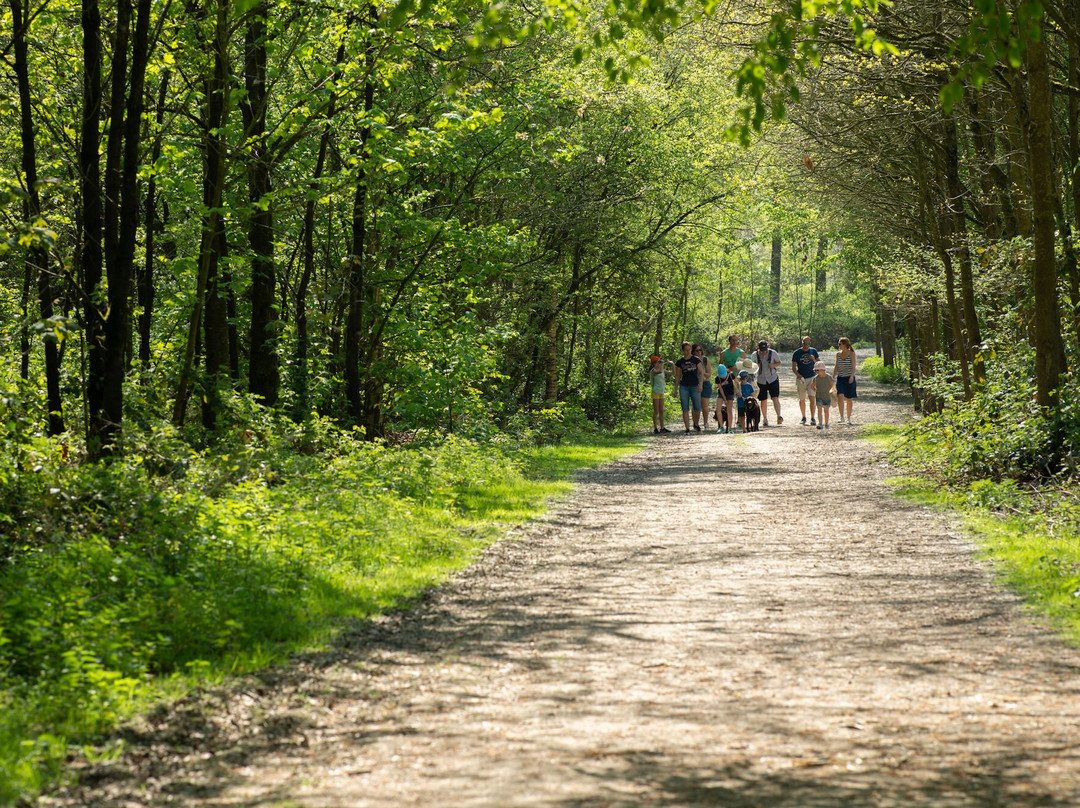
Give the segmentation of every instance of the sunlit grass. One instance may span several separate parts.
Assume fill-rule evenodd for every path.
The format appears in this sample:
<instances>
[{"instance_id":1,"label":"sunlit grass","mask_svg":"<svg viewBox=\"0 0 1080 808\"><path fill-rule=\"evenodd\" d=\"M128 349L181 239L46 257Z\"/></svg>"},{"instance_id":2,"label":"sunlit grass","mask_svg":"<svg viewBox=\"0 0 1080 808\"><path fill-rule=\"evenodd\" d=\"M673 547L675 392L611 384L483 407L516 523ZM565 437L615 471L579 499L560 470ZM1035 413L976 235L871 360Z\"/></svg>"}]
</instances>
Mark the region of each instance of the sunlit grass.
<instances>
[{"instance_id":1,"label":"sunlit grass","mask_svg":"<svg viewBox=\"0 0 1080 808\"><path fill-rule=\"evenodd\" d=\"M979 548L981 557L989 562L1002 582L1023 597L1032 612L1044 618L1071 643L1080 645L1080 538L1073 529L1055 525L1053 514L1031 515L1005 515L988 511L985 502L992 497L1000 507L1015 503L1020 514L1030 512L1015 486L984 481L968 489L950 489L929 480L910 477L898 477L888 481L896 493L908 500L955 514Z\"/></svg>"},{"instance_id":2,"label":"sunlit grass","mask_svg":"<svg viewBox=\"0 0 1080 808\"><path fill-rule=\"evenodd\" d=\"M890 448L894 445L903 432L903 428L895 425L879 424L866 424L860 426L859 430L858 437L862 439L867 440L885 449Z\"/></svg>"},{"instance_id":3,"label":"sunlit grass","mask_svg":"<svg viewBox=\"0 0 1080 808\"><path fill-rule=\"evenodd\" d=\"M410 605L425 589L454 575L510 526L539 517L552 500L570 493L575 471L598 466L641 448L641 435L589 437L551 447L499 449L460 442L406 451L369 449L330 462L317 458L280 457L272 486L257 478L208 497L187 491L177 494L175 514L189 515L188 524L158 520L161 536L127 535L122 542L77 542L6 573L24 587L20 602L6 603L25 622L20 638L47 626L54 649L30 649L7 656L26 667L53 665L46 676L17 678L0 666L0 805L31 798L60 780L69 750L82 747L89 756L105 754L91 746L113 727L151 705L236 676L284 663L297 651L326 647L349 622ZM136 500L143 497L147 477L137 470L123 480ZM167 544L176 548L159 560L172 568L158 568L153 548ZM0 619L0 652L12 632ZM109 662L110 655L129 660L127 673ZM120 618L111 622L95 615L106 607ZM117 505L128 502L126 493L117 495ZM123 578L124 589L106 581Z\"/></svg>"}]
</instances>

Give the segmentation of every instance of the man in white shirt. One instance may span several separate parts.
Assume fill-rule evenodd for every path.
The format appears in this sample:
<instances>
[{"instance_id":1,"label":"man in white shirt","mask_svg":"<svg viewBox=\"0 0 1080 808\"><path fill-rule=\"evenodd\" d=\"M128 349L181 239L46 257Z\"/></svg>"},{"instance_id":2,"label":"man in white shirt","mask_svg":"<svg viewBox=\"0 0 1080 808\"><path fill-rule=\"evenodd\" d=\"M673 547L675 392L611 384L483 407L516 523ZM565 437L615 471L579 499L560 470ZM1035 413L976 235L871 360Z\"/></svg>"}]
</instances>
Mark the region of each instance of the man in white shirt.
<instances>
[{"instance_id":1,"label":"man in white shirt","mask_svg":"<svg viewBox=\"0 0 1080 808\"><path fill-rule=\"evenodd\" d=\"M768 426L768 399L771 398L776 415L777 426L783 424L779 399L780 388L778 370L782 363L780 355L769 347L767 340L759 340L755 358L758 364L758 373L757 380L759 392L758 398L761 405L762 415L762 426Z\"/></svg>"}]
</instances>

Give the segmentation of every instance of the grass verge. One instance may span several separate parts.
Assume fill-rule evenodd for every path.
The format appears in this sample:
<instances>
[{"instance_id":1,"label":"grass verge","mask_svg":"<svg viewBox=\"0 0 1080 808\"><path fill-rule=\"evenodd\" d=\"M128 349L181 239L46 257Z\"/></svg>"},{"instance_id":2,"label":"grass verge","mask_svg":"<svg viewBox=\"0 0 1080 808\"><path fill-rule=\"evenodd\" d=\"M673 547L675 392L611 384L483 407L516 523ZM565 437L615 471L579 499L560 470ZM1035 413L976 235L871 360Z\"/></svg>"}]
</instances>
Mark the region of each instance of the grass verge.
<instances>
[{"instance_id":1,"label":"grass verge","mask_svg":"<svg viewBox=\"0 0 1080 808\"><path fill-rule=\"evenodd\" d=\"M991 565L1003 583L1023 597L1031 612L1043 618L1070 643L1080 646L1080 514L1075 493L1058 488L1024 488L1012 480L980 480L964 485L945 485L934 479L907 475L895 477L888 481L896 494L910 501L955 514L978 546L981 557ZM897 449L904 432L902 428L889 426L866 426L860 435L887 449ZM902 462L909 469L916 464L909 454Z\"/></svg>"},{"instance_id":2,"label":"grass verge","mask_svg":"<svg viewBox=\"0 0 1080 808\"><path fill-rule=\"evenodd\" d=\"M234 675L282 663L292 652L325 646L343 625L409 603L418 593L464 567L507 526L541 515L552 498L570 492L575 471L607 463L641 447L640 435L586 437L542 448L474 444L454 439L436 446L389 448L347 440L316 453L269 446L226 455L186 458L179 475L147 475L146 458L101 469L43 462L21 483L20 498L50 503L24 512L26 535L0 564L0 806L30 800L62 780L64 763L73 752L101 755L95 745L122 721L149 706Z\"/></svg>"}]
</instances>

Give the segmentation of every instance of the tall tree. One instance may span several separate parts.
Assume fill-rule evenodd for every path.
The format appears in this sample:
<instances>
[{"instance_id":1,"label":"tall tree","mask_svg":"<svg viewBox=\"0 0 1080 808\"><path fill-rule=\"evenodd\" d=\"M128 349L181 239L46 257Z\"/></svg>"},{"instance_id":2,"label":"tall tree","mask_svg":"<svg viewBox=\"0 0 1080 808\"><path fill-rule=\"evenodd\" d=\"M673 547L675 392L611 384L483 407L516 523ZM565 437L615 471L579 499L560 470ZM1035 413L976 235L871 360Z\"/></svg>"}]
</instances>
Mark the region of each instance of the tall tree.
<instances>
[{"instance_id":1,"label":"tall tree","mask_svg":"<svg viewBox=\"0 0 1080 808\"><path fill-rule=\"evenodd\" d=\"M772 237L771 248L770 302L775 306L780 304L780 298L782 274L782 240L779 232L775 232Z\"/></svg>"},{"instance_id":2,"label":"tall tree","mask_svg":"<svg viewBox=\"0 0 1080 808\"><path fill-rule=\"evenodd\" d=\"M40 227L42 220L41 201L38 184L37 153L29 72L27 38L30 21L21 0L9 0L12 16L12 42L20 112L20 135L22 150L22 166L27 192L26 219L33 227ZM60 389L60 366L58 346L55 339L46 339L44 348L48 423L48 433L55 436L64 432L63 404ZM32 240L27 257L27 278L36 275L41 319L48 322L53 315L53 295L49 262L49 249L40 236Z\"/></svg>"},{"instance_id":3,"label":"tall tree","mask_svg":"<svg viewBox=\"0 0 1080 808\"><path fill-rule=\"evenodd\" d=\"M273 406L278 401L280 376L277 348L276 269L274 255L274 207L272 194L271 161L267 141L267 108L268 102L267 69L268 40L267 23L271 5L265 0L259 0L249 12L244 39L244 62L245 94L241 108L243 116L249 190L250 217L248 233L252 256L249 390L267 406Z\"/></svg>"}]
</instances>

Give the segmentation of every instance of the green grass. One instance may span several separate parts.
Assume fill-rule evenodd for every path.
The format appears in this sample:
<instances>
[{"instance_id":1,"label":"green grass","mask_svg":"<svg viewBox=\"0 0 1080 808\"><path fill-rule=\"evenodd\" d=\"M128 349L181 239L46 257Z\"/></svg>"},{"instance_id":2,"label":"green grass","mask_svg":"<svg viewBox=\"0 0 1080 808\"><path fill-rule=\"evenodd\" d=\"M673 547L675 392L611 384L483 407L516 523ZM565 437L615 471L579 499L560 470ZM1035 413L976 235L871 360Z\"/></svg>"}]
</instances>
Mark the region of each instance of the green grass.
<instances>
[{"instance_id":1,"label":"green grass","mask_svg":"<svg viewBox=\"0 0 1080 808\"><path fill-rule=\"evenodd\" d=\"M858 435L860 439L868 440L883 449L889 449L894 445L903 433L903 428L898 426L882 424L865 424L860 427Z\"/></svg>"},{"instance_id":2,"label":"green grass","mask_svg":"<svg viewBox=\"0 0 1080 808\"><path fill-rule=\"evenodd\" d=\"M149 477L138 461L104 470L60 464L39 485L62 492L46 520L54 531L53 540L0 567L0 805L31 799L60 780L65 758L75 748L90 756L107 754L95 746L117 724L152 705L231 676L284 663L292 652L325 646L346 623L408 605L418 594L467 565L509 525L538 517L552 499L569 493L575 471L603 464L641 448L640 434L583 438L544 448L499 447L452 440L438 446L392 449L346 441L325 455L272 449L193 460L180 483Z\"/></svg>"},{"instance_id":3,"label":"green grass","mask_svg":"<svg viewBox=\"0 0 1080 808\"><path fill-rule=\"evenodd\" d=\"M1028 498L1012 484L981 481L966 489L948 488L922 478L898 477L889 481L896 493L908 500L955 514L980 549L980 555L991 564L1000 579L1011 589L1021 595L1032 612L1044 618L1071 643L1080 646L1080 537L1072 525L1073 515L1063 513L1055 505L1041 514L1032 514L1024 504ZM1002 508L1015 509L1019 514L1001 513Z\"/></svg>"},{"instance_id":4,"label":"green grass","mask_svg":"<svg viewBox=\"0 0 1080 808\"><path fill-rule=\"evenodd\" d=\"M979 548L980 556L992 566L1003 583L1024 598L1032 612L1044 618L1071 643L1080 645L1080 516L1077 512L1076 499L1069 491L1046 486L1030 490L1011 480L996 482L984 479L963 485L946 485L933 477L909 475L888 481L895 493L905 499L953 514L962 524ZM898 459L908 472L920 473L920 443L903 443L904 429L896 426L868 425L862 428L859 437L870 440L884 449L903 452Z\"/></svg>"}]
</instances>

